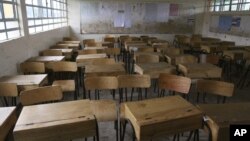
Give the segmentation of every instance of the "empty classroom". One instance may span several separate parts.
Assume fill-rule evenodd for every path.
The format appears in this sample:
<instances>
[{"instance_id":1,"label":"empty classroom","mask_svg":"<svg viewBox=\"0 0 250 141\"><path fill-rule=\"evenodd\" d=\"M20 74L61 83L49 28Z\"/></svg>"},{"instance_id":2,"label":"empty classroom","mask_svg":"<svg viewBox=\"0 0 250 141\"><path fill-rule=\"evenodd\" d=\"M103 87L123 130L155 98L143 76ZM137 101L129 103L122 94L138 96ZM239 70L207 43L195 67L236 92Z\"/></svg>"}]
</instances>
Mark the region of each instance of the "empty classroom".
<instances>
[{"instance_id":1,"label":"empty classroom","mask_svg":"<svg viewBox=\"0 0 250 141\"><path fill-rule=\"evenodd\" d=\"M250 141L250 136L250 14L250 0L0 0L0 141L163 141Z\"/></svg>"}]
</instances>

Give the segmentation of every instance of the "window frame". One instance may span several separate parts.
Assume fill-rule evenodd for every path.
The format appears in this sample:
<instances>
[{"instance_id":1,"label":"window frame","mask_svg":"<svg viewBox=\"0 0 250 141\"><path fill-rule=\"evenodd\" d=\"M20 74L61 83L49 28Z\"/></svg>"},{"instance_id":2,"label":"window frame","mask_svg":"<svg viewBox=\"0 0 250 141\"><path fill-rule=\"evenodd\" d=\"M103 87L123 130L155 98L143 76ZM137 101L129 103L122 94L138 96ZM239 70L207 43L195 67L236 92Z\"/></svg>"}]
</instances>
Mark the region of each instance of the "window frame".
<instances>
[{"instance_id":1,"label":"window frame","mask_svg":"<svg viewBox=\"0 0 250 141\"><path fill-rule=\"evenodd\" d=\"M6 39L0 40L0 42L12 39L17 38L22 36L21 30L20 23L19 13L17 0L13 0L9 1L0 1L0 9L1 13L0 13L2 17L1 16L0 22L3 22L4 24L4 29L0 29L0 33L5 33ZM13 16L15 17L11 18L7 18L5 17L4 4L11 4L13 9ZM14 28L7 28L7 22L13 22L13 21L18 23L18 26ZM18 31L19 33L20 34L16 37L9 37L8 33L12 31Z\"/></svg>"},{"instance_id":2,"label":"window frame","mask_svg":"<svg viewBox=\"0 0 250 141\"><path fill-rule=\"evenodd\" d=\"M46 31L52 30L58 28L64 27L68 25L68 5L67 0L46 0L46 6L44 6L42 1L38 1L38 5L34 5L34 0L30 0L32 1L32 4L27 4L25 1L25 5L27 20L27 26L29 33L29 34L33 34ZM33 17L28 17L28 14L27 7L31 7L33 12ZM59 6L59 8L54 6L54 2L60 3L58 4L60 5L64 5L61 7ZM38 17L35 16L35 12L34 8L38 8ZM59 18L57 15L56 17L55 11L60 11ZM36 20L40 20L41 22L40 24L36 24ZM29 25L29 21L33 21L33 25ZM44 10L46 10L46 17L44 17ZM41 30L37 31L37 27L41 27ZM31 28L35 29L34 30L34 32L30 32ZM44 29L44 25L49 27L46 29ZM43 23L44 20L49 20L45 23ZM56 22L57 19L61 20L58 22ZM50 1L50 5L48 5L48 1ZM61 25L59 27L55 26L57 25ZM49 26L53 26L52 28L50 27ZM49 11L50 9L50 13L49 15ZM51 20L52 22L48 21Z\"/></svg>"},{"instance_id":3,"label":"window frame","mask_svg":"<svg viewBox=\"0 0 250 141\"><path fill-rule=\"evenodd\" d=\"M249 4L250 6L250 1L248 0L239 0L235 3L233 3L233 0L229 0L229 1L229 5L228 2L226 5L226 1L228 1L228 0L211 0L210 2L209 0L208 8L210 12L225 12L240 11L250 11L250 7L249 5L249 9L246 10L242 8L247 4ZM229 6L229 9L228 10L224 10L225 6ZM236 10L232 10L232 6L236 6ZM218 11L216 11L216 8L218 5L219 7ZM219 1L219 4L215 3Z\"/></svg>"}]
</instances>

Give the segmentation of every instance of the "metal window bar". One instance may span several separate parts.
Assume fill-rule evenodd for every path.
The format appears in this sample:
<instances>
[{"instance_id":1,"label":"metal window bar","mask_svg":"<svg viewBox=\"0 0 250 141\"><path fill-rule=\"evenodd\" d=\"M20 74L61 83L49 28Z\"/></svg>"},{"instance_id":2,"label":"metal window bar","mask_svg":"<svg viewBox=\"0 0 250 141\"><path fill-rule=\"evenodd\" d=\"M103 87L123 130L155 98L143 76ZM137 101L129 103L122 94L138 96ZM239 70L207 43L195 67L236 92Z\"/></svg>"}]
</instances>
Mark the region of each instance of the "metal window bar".
<instances>
[{"instance_id":1,"label":"metal window bar","mask_svg":"<svg viewBox=\"0 0 250 141\"><path fill-rule=\"evenodd\" d=\"M19 36L21 36L20 27L20 22L18 17L18 13L17 4L16 0L11 0L13 1L0 1L1 5L0 5L1 7L2 19L0 19L0 22L3 22L4 24L4 29L2 30L0 30L0 33L5 33L6 37L6 41L7 40L11 39L8 36L8 32L16 30L20 31L19 32ZM5 16L4 9L3 5L5 4L10 4L12 5L14 18L6 18ZM6 22L10 22L8 21L17 21L18 23L18 28L7 28L7 26Z\"/></svg>"},{"instance_id":2,"label":"metal window bar","mask_svg":"<svg viewBox=\"0 0 250 141\"><path fill-rule=\"evenodd\" d=\"M249 11L250 9L248 10L244 10L244 6L247 4L250 4L250 2L246 0L238 0L237 3L232 3L233 0L230 0L229 2L229 11L232 11L232 7L233 5L237 5L236 11ZM228 4L225 4L226 0L221 0L218 5L216 2L216 0L212 0L210 3L209 7L213 7L213 11L209 11L212 12L219 12L224 10L224 6L227 6ZM219 6L219 11L215 11L217 6Z\"/></svg>"},{"instance_id":3,"label":"metal window bar","mask_svg":"<svg viewBox=\"0 0 250 141\"><path fill-rule=\"evenodd\" d=\"M37 32L35 27L39 27L42 26L42 31L44 31L43 26L49 25L53 25L53 28L58 28L54 26L57 24L60 24L60 27L63 27L63 23L64 23L68 24L67 9L67 0L63 1L55 0L46 0L46 6L44 6L43 7L42 2L38 2L38 5L34 5L33 0L32 0L32 4L26 4L26 6L32 7L33 11L33 18L26 18L29 20L33 20L35 23L35 20L41 20L42 24L36 25L36 23L33 24L35 25L29 26L27 27L31 28L35 28L35 33ZM34 7L38 8L40 12L38 18L35 17L34 12ZM44 18L45 19L52 19L53 21L53 23L43 23ZM46 9L47 13L47 17L44 17L43 9ZM55 8L57 7L54 5L54 2L58 2L59 4L59 8ZM61 22L56 22L57 19L60 19ZM66 15L64 16L62 16L64 12L66 12ZM66 19L66 21L62 22L62 19ZM58 12L59 10L59 16L57 12L55 15L55 11ZM50 9L50 13L51 17L49 17L49 11ZM48 1L50 1L50 5L49 6ZM62 5L63 3L63 7ZM65 6L65 10L64 8ZM40 15L41 14L43 15Z\"/></svg>"}]
</instances>

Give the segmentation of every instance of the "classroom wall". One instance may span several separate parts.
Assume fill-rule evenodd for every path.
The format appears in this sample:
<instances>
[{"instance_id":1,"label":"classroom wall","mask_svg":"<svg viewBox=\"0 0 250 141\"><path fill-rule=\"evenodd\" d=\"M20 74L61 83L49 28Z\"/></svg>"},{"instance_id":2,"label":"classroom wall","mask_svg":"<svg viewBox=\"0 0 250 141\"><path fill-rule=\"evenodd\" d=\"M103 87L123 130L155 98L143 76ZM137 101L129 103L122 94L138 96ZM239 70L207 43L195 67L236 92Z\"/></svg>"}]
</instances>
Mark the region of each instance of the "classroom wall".
<instances>
[{"instance_id":1,"label":"classroom wall","mask_svg":"<svg viewBox=\"0 0 250 141\"><path fill-rule=\"evenodd\" d=\"M204 20L203 22L203 26L202 35L205 36L209 37L218 38L225 41L233 41L237 44L235 45L250 45L250 37L239 36L230 34L226 34L214 32L212 32L209 30L210 24L210 19L213 14L209 12L204 12L206 13L203 13ZM232 13L230 14L235 14L239 15L238 14L246 16L249 16L249 12L239 12L237 13ZM226 14L222 12L218 13L215 14ZM247 27L245 28L250 28L248 27Z\"/></svg>"},{"instance_id":2,"label":"classroom wall","mask_svg":"<svg viewBox=\"0 0 250 141\"><path fill-rule=\"evenodd\" d=\"M71 0L73 1L68 1L69 20L70 30L70 35L80 40L91 38L93 38L97 40L97 41L101 41L106 34L81 34L80 31L81 30L80 23L80 8L81 2L83 2L86 0ZM195 28L193 32L194 33L200 33L202 29L201 25L203 20L200 18L204 18L201 16L200 16L201 14L204 10L203 5L204 5L200 0L201 3L194 5L193 5L195 8L194 14L195 12L195 18L199 18L195 20ZM147 35L156 37L160 39L164 39L169 41L172 42L175 34L147 34ZM128 34L131 36L139 36L143 34L141 34ZM116 36L120 36L122 34L113 34ZM182 11L185 12L190 12L188 11ZM186 4L190 4L190 1L189 3ZM174 0L173 2L175 2ZM194 4L193 2L192 4ZM191 32L190 34L192 34ZM145 35L144 33L143 35Z\"/></svg>"},{"instance_id":3,"label":"classroom wall","mask_svg":"<svg viewBox=\"0 0 250 141\"><path fill-rule=\"evenodd\" d=\"M69 27L62 27L64 28L60 28L48 31L42 32L27 36L7 41L0 43L0 76L18 74L17 69L20 63L33 56L38 56L39 51L49 48L49 47L57 42L62 40L62 37L69 36Z\"/></svg>"}]
</instances>

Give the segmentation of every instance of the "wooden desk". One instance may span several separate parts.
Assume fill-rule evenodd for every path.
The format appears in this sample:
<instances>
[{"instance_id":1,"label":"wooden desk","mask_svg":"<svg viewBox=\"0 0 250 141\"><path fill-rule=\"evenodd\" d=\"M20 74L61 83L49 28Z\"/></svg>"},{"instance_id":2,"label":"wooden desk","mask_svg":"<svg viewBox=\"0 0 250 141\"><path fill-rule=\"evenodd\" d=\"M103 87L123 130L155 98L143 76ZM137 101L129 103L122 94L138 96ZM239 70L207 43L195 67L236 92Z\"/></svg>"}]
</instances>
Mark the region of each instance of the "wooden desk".
<instances>
[{"instance_id":1,"label":"wooden desk","mask_svg":"<svg viewBox=\"0 0 250 141\"><path fill-rule=\"evenodd\" d=\"M154 79L158 78L160 73L169 73L171 74L176 73L176 68L173 66L165 62L160 62L158 63L145 63L135 64L134 69L135 67L135 72L141 74L146 74L150 75L152 79Z\"/></svg>"},{"instance_id":2,"label":"wooden desk","mask_svg":"<svg viewBox=\"0 0 250 141\"><path fill-rule=\"evenodd\" d=\"M26 106L23 108L14 130L14 137L15 141L66 141L78 138L96 136L97 129L96 126L96 120L91 110L90 100L80 100L76 101L64 102L48 104L43 104L31 106Z\"/></svg>"},{"instance_id":3,"label":"wooden desk","mask_svg":"<svg viewBox=\"0 0 250 141\"><path fill-rule=\"evenodd\" d=\"M70 59L73 53L73 49L51 49L54 50L61 50L63 54L65 57L65 58Z\"/></svg>"},{"instance_id":4,"label":"wooden desk","mask_svg":"<svg viewBox=\"0 0 250 141\"><path fill-rule=\"evenodd\" d=\"M72 44L80 44L82 42L80 41L60 41L59 43Z\"/></svg>"},{"instance_id":5,"label":"wooden desk","mask_svg":"<svg viewBox=\"0 0 250 141\"><path fill-rule=\"evenodd\" d=\"M201 51L204 51L208 53L213 53L217 52L218 46L219 45L201 45L200 48Z\"/></svg>"},{"instance_id":6,"label":"wooden desk","mask_svg":"<svg viewBox=\"0 0 250 141\"><path fill-rule=\"evenodd\" d=\"M134 46L146 46L148 45L144 42L140 41L135 41L137 42L125 42L124 46L126 50L129 50L129 47Z\"/></svg>"},{"instance_id":7,"label":"wooden desk","mask_svg":"<svg viewBox=\"0 0 250 141\"><path fill-rule=\"evenodd\" d=\"M14 125L15 125L17 118L15 109L17 108L13 107L0 107L0 141L2 141L6 140L6 138L8 134Z\"/></svg>"},{"instance_id":8,"label":"wooden desk","mask_svg":"<svg viewBox=\"0 0 250 141\"><path fill-rule=\"evenodd\" d=\"M89 50L87 49L92 50L90 49L94 50L105 49L108 47L85 47L84 50Z\"/></svg>"},{"instance_id":9,"label":"wooden desk","mask_svg":"<svg viewBox=\"0 0 250 141\"><path fill-rule=\"evenodd\" d=\"M76 50L79 49L80 44L68 43L60 43L56 45L61 46L59 45L63 46L67 46L68 48Z\"/></svg>"},{"instance_id":10,"label":"wooden desk","mask_svg":"<svg viewBox=\"0 0 250 141\"><path fill-rule=\"evenodd\" d=\"M47 63L48 62L63 61L65 58L65 56L36 56L38 57L33 57L27 60L27 61L32 62L42 62Z\"/></svg>"},{"instance_id":11,"label":"wooden desk","mask_svg":"<svg viewBox=\"0 0 250 141\"><path fill-rule=\"evenodd\" d=\"M205 121L210 129L212 137L212 141L229 141L229 137L230 133L229 132L229 128L230 124L250 124L250 103L228 103L224 104L202 104L197 106L204 112L204 116L205 116L207 120Z\"/></svg>"},{"instance_id":12,"label":"wooden desk","mask_svg":"<svg viewBox=\"0 0 250 141\"><path fill-rule=\"evenodd\" d=\"M92 54L82 55L78 55L76 58L76 62L85 62L83 61L87 59L100 58L106 58L107 56L107 55L103 53L104 54Z\"/></svg>"},{"instance_id":13,"label":"wooden desk","mask_svg":"<svg viewBox=\"0 0 250 141\"><path fill-rule=\"evenodd\" d=\"M101 46L114 47L114 42L109 42L104 41L100 42L96 42L96 43L101 45Z\"/></svg>"},{"instance_id":14,"label":"wooden desk","mask_svg":"<svg viewBox=\"0 0 250 141\"><path fill-rule=\"evenodd\" d=\"M181 61L185 58L188 58L190 55L190 58L195 56L188 54L180 54L178 55L165 55L166 59L167 57L167 62L172 64L173 65L177 65L181 62L183 62Z\"/></svg>"},{"instance_id":15,"label":"wooden desk","mask_svg":"<svg viewBox=\"0 0 250 141\"><path fill-rule=\"evenodd\" d=\"M224 51L223 54L224 56L228 56L229 57L233 60L237 58L235 58L237 54L242 54L242 56L243 58L241 59L250 59L250 52L243 50L226 50L228 51Z\"/></svg>"},{"instance_id":16,"label":"wooden desk","mask_svg":"<svg viewBox=\"0 0 250 141\"><path fill-rule=\"evenodd\" d=\"M84 67L88 65L93 65L93 63L94 61L103 60L103 58L90 58L92 59L87 59L80 61L82 62L77 62L77 66L80 67L86 68ZM116 63L114 58L108 58L112 60L114 64Z\"/></svg>"},{"instance_id":17,"label":"wooden desk","mask_svg":"<svg viewBox=\"0 0 250 141\"><path fill-rule=\"evenodd\" d=\"M61 50L64 55L69 54L71 55L73 51L73 49L51 49L54 50Z\"/></svg>"},{"instance_id":18,"label":"wooden desk","mask_svg":"<svg viewBox=\"0 0 250 141\"><path fill-rule=\"evenodd\" d=\"M162 53L158 52L134 52L134 58L133 58L136 62L136 57L140 55L155 55L159 56L160 60L164 60L164 55Z\"/></svg>"},{"instance_id":19,"label":"wooden desk","mask_svg":"<svg viewBox=\"0 0 250 141\"><path fill-rule=\"evenodd\" d=\"M96 65L87 65L85 68L85 74L88 76L113 76L122 75L126 73L125 69L123 64L117 63L116 64L112 64Z\"/></svg>"},{"instance_id":20,"label":"wooden desk","mask_svg":"<svg viewBox=\"0 0 250 141\"><path fill-rule=\"evenodd\" d=\"M157 136L166 135L171 135L187 131L198 129L202 127L202 112L197 108L190 103L186 101L186 100L179 96L167 96L169 97L157 98L153 99L134 102L129 102L125 103L125 116L132 124L135 130L135 133L137 140L149 140Z\"/></svg>"},{"instance_id":21,"label":"wooden desk","mask_svg":"<svg viewBox=\"0 0 250 141\"><path fill-rule=\"evenodd\" d=\"M144 44L140 44L142 45L130 45L126 48L129 48L127 50L130 52L134 51L134 52L138 51L139 48L148 48L152 46L149 46L148 46ZM153 48L154 47L152 47L152 48Z\"/></svg>"},{"instance_id":22,"label":"wooden desk","mask_svg":"<svg viewBox=\"0 0 250 141\"><path fill-rule=\"evenodd\" d=\"M37 87L42 86L47 83L47 74L36 74L34 75L20 75L8 76L4 76L0 78L0 82L7 83L16 83L21 90Z\"/></svg>"},{"instance_id":23,"label":"wooden desk","mask_svg":"<svg viewBox=\"0 0 250 141\"><path fill-rule=\"evenodd\" d=\"M221 68L214 65L213 64L205 63L199 64L201 63L195 63L193 64L179 64L178 67L178 71L182 72L186 77L190 77L192 79L199 79L208 78L212 78L216 79L217 78L221 78L222 70Z\"/></svg>"}]
</instances>

